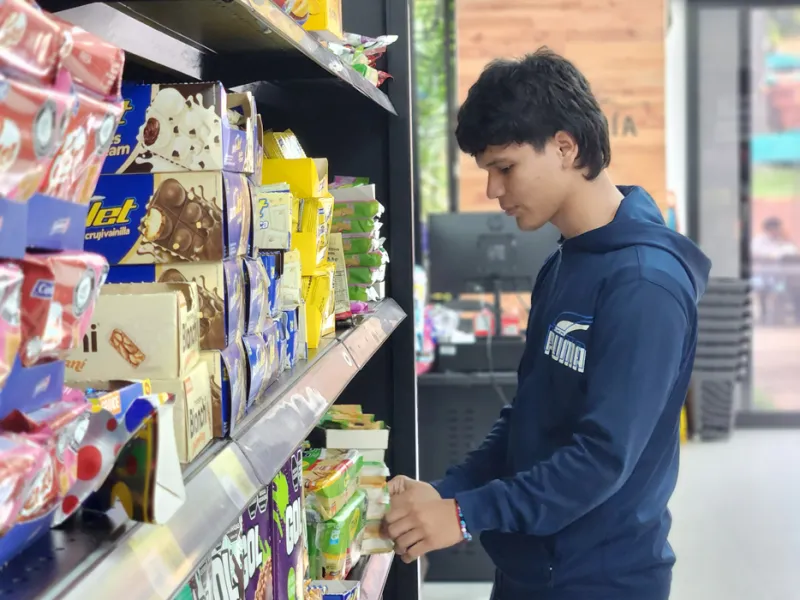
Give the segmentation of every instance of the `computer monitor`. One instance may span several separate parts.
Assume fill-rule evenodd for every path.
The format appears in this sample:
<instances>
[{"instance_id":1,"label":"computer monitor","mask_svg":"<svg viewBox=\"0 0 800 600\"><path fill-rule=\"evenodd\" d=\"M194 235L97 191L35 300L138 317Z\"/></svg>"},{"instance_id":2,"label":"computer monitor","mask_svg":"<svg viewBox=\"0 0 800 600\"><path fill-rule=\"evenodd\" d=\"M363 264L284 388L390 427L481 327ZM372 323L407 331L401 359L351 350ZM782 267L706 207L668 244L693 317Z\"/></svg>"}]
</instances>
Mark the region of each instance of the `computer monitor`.
<instances>
[{"instance_id":1,"label":"computer monitor","mask_svg":"<svg viewBox=\"0 0 800 600\"><path fill-rule=\"evenodd\" d=\"M456 296L460 294L482 292L530 292L538 272L550 254L557 249L560 234L556 228L548 223L537 231L525 232L519 230L514 218L501 213L447 213L431 215L429 221L429 285L431 293L448 293Z\"/></svg>"},{"instance_id":2,"label":"computer monitor","mask_svg":"<svg viewBox=\"0 0 800 600\"><path fill-rule=\"evenodd\" d=\"M557 248L561 233L549 223L537 231L529 232L520 231L514 218L501 213L445 213L431 215L429 219L428 237L429 247L429 289L432 294L492 293L495 297L495 331L500 330L500 294L507 292L515 293L532 291L535 278L546 260Z\"/></svg>"}]
</instances>

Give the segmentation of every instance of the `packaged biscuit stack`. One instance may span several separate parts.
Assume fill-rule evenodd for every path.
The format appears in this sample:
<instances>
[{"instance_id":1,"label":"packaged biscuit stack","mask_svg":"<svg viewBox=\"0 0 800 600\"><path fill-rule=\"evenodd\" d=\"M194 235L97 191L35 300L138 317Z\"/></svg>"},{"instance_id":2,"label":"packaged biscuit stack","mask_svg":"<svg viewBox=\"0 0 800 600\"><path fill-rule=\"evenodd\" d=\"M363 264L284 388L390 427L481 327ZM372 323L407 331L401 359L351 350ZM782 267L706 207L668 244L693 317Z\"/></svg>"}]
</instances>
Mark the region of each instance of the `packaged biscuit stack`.
<instances>
[{"instance_id":1,"label":"packaged biscuit stack","mask_svg":"<svg viewBox=\"0 0 800 600\"><path fill-rule=\"evenodd\" d=\"M347 268L347 277L349 297L353 301L368 302L380 300L385 297L385 279L388 256L383 247L384 239L381 235L383 207L376 198L376 187L363 178L350 178L338 177L330 187L334 198L333 218L331 228L333 232L341 234L343 251Z\"/></svg>"},{"instance_id":2,"label":"packaged biscuit stack","mask_svg":"<svg viewBox=\"0 0 800 600\"><path fill-rule=\"evenodd\" d=\"M359 478L359 487L365 494L367 498L367 508L365 529L362 544L362 553L367 555L394 551L394 545L392 541L383 537L381 533L381 527L383 519L389 510L390 502L388 483L390 472L385 463L381 461L364 461Z\"/></svg>"},{"instance_id":3,"label":"packaged biscuit stack","mask_svg":"<svg viewBox=\"0 0 800 600\"><path fill-rule=\"evenodd\" d=\"M363 456L362 467L359 474L358 486L367 496L367 510L365 518L365 530L362 543L362 553L371 554L393 551L393 545L390 540L386 540L381 537L381 522L389 508L388 478L390 473L384 461L384 454L387 447L389 432L384 423L371 414L365 413L360 405L333 405L322 419L319 430L324 435L320 442L329 448L356 450Z\"/></svg>"},{"instance_id":4,"label":"packaged biscuit stack","mask_svg":"<svg viewBox=\"0 0 800 600\"><path fill-rule=\"evenodd\" d=\"M314 580L329 579L344 579L361 555L361 541L366 522L367 500L365 492L357 488L363 460L358 451L311 448L304 451L303 459L303 474L306 504L306 515L309 555L309 577Z\"/></svg>"},{"instance_id":5,"label":"packaged biscuit stack","mask_svg":"<svg viewBox=\"0 0 800 600\"><path fill-rule=\"evenodd\" d=\"M174 84L123 84L122 93L127 111L106 159L89 212L85 247L106 257L111 265L109 283L195 283L197 287L198 340L208 378L213 409L212 422L214 436L229 436L245 413L250 399L261 393L264 378L258 378L254 392L252 372L269 368L269 344L277 345L277 339L252 342L246 349L242 338L250 332L259 337L267 322L250 309L263 306L264 273L260 270L250 271L242 258L249 253L251 222L251 187L248 177L254 176L259 123L251 93L228 93L219 82ZM173 386L158 378L152 383L155 392Z\"/></svg>"}]
</instances>

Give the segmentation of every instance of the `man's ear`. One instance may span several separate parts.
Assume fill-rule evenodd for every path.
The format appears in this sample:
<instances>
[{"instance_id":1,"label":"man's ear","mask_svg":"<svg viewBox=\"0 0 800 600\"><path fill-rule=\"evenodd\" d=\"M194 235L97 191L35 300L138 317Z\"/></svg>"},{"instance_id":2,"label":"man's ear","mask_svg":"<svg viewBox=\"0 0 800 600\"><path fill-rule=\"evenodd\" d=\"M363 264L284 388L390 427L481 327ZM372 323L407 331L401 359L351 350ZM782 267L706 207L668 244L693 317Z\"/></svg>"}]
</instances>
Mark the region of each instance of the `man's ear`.
<instances>
[{"instance_id":1,"label":"man's ear","mask_svg":"<svg viewBox=\"0 0 800 600\"><path fill-rule=\"evenodd\" d=\"M567 169L573 167L578 157L579 150L576 139L566 131L558 131L555 135L553 139L555 145L562 163L562 168Z\"/></svg>"}]
</instances>

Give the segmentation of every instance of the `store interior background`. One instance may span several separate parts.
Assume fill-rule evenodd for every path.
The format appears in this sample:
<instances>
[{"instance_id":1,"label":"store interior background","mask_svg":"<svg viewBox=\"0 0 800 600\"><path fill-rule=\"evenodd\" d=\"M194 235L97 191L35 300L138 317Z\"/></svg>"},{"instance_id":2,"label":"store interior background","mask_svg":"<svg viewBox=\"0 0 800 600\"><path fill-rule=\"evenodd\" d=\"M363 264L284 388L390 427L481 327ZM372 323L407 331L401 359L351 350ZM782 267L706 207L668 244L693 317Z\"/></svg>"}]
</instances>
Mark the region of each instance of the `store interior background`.
<instances>
[{"instance_id":1,"label":"store interior background","mask_svg":"<svg viewBox=\"0 0 800 600\"><path fill-rule=\"evenodd\" d=\"M493 58L521 55L545 44L569 57L586 73L608 117L612 138L612 174L617 182L646 186L679 231L695 239L714 261L712 276L748 280L751 284L750 346L735 406L735 427L730 436L712 442L690 441L683 446L679 483L672 504L674 523L672 541L678 555L672 598L679 600L786 600L800 597L800 389L800 257L800 176L800 3L727 0L516 0L414 0L414 31L417 204L419 208L417 256L427 256L426 223L431 213L497 210L485 194L485 178L468 157L460 157L451 134L455 110L484 65ZM447 569L433 556L422 596L427 600L488 598L491 586L483 569ZM424 374L419 379L420 465L437 458L425 438L425 413L437 399L427 391ZM765 257L761 243L768 221L781 239L783 260ZM500 405L493 386L486 385L487 415ZM485 415L468 424L481 433ZM510 296L503 305L519 302Z\"/></svg>"}]
</instances>

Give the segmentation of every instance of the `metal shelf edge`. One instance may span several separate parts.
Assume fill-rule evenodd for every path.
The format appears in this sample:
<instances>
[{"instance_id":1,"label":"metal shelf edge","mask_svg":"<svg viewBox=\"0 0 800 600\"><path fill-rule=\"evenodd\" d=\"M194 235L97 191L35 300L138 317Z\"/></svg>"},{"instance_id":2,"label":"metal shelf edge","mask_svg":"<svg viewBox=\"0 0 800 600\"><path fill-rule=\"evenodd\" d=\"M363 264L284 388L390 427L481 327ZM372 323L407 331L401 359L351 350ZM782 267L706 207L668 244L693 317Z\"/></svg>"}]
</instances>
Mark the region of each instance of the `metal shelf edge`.
<instances>
[{"instance_id":1,"label":"metal shelf edge","mask_svg":"<svg viewBox=\"0 0 800 600\"><path fill-rule=\"evenodd\" d=\"M173 72L192 80L203 80L203 52L170 35L163 33L138 19L106 4L96 3L57 11L58 16L121 48L128 54L150 63L159 65Z\"/></svg>"},{"instance_id":2,"label":"metal shelf edge","mask_svg":"<svg viewBox=\"0 0 800 600\"><path fill-rule=\"evenodd\" d=\"M310 365L301 377L286 386L279 393L279 399L264 402L265 407L247 428L235 437L235 441L251 464L263 485L269 484L282 464L314 427L356 374L366 365L370 357L375 353L406 315L393 300L384 300L357 326L341 335ZM350 348L356 348L355 355Z\"/></svg>"},{"instance_id":3,"label":"metal shelf edge","mask_svg":"<svg viewBox=\"0 0 800 600\"><path fill-rule=\"evenodd\" d=\"M385 299L373 313L369 314L359 326L348 331L342 336L342 342L355 360L359 368L363 368L374 353L386 340L391 333L402 322L406 315L396 302L391 299Z\"/></svg>"},{"instance_id":4,"label":"metal shelf edge","mask_svg":"<svg viewBox=\"0 0 800 600\"><path fill-rule=\"evenodd\" d=\"M258 493L260 485L246 460L234 443L226 443L187 483L187 498L196 499L186 503L165 526L138 524L112 546L109 552L89 570L69 590L62 590L58 597L81 599L94 596L97 589L103 589L106 597L130 597L132 590L141 590L151 597L169 598L189 579L194 571L223 536L228 527L238 519L244 506ZM201 499L201 507L196 500Z\"/></svg>"},{"instance_id":5,"label":"metal shelf edge","mask_svg":"<svg viewBox=\"0 0 800 600\"><path fill-rule=\"evenodd\" d=\"M141 592L137 597L171 597L183 586L260 489L271 481L280 466L314 426L351 380L406 316L393 300L385 300L356 327L328 341L305 363L276 383L262 409L245 422L233 440L217 440L185 470L188 502L164 525L132 524L120 535L107 535L94 541L90 532L77 531L74 536L76 548L62 542L63 550L80 552L80 558L69 552L55 553L69 558L69 562L58 566L38 582L36 597L80 599L93 596L98 588L108 597L131 597L133 589ZM5 575L12 576L40 558L36 553L26 551L0 572L0 588ZM354 348L358 358L354 357L348 348ZM364 576L373 568L370 563Z\"/></svg>"},{"instance_id":6,"label":"metal shelf edge","mask_svg":"<svg viewBox=\"0 0 800 600\"><path fill-rule=\"evenodd\" d=\"M397 115L396 111L391 101L386 94L366 80L363 76L347 65L300 26L288 15L279 9L269 0L234 0L239 4L248 8L254 16L262 21L266 27L275 32L287 42L330 73L349 85L391 113Z\"/></svg>"},{"instance_id":7,"label":"metal shelf edge","mask_svg":"<svg viewBox=\"0 0 800 600\"><path fill-rule=\"evenodd\" d=\"M111 6L98 2L75 0L62 5L52 0L44 3L46 9L57 11L60 16L134 55L148 62L159 65L195 80L205 80L203 72L205 54L201 48L224 62L226 53L186 34L185 27L173 24L171 29L151 17L145 9L147 4L155 4L157 0L149 0L142 8L134 3L116 2ZM239 20L247 15L267 33L273 32L289 46L390 113L397 115L394 105L386 94L338 57L269 0L228 0L230 9L238 11Z\"/></svg>"},{"instance_id":8,"label":"metal shelf edge","mask_svg":"<svg viewBox=\"0 0 800 600\"><path fill-rule=\"evenodd\" d=\"M366 565L360 579L361 583L360 600L380 600L382 596L395 554L391 553L384 554L378 554L368 557Z\"/></svg>"}]
</instances>

